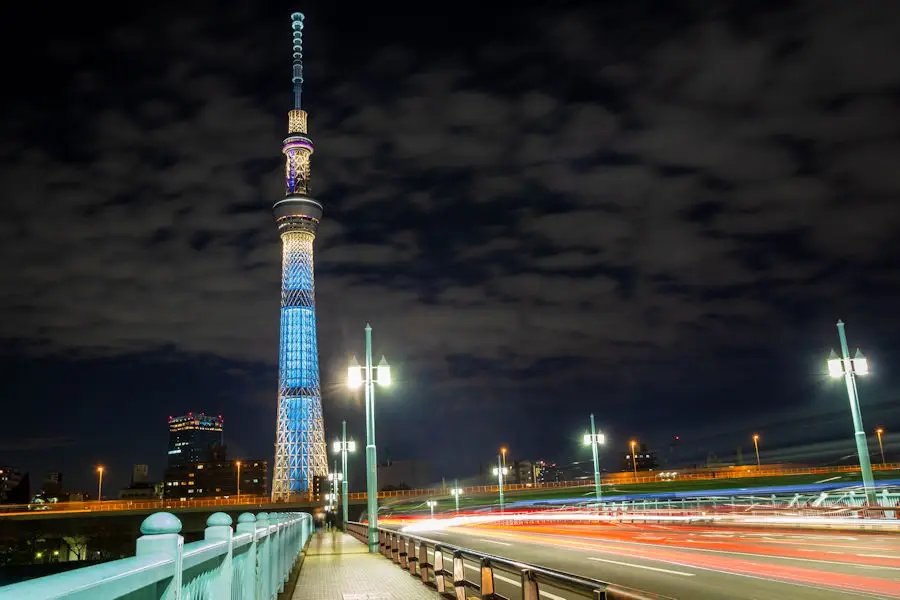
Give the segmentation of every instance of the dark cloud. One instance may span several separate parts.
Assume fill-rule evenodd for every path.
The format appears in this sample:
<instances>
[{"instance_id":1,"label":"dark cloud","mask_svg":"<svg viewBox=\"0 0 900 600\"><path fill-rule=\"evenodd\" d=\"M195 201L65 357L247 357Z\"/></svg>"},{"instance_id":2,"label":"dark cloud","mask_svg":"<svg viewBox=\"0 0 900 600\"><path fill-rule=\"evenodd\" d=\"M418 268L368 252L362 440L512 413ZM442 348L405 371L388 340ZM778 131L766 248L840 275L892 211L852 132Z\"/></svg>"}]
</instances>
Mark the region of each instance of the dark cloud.
<instances>
[{"instance_id":1,"label":"dark cloud","mask_svg":"<svg viewBox=\"0 0 900 600\"><path fill-rule=\"evenodd\" d=\"M368 319L415 399L446 407L508 406L571 395L571 414L585 413L586 389L607 389L608 425L627 434L665 431L677 401L715 407L729 388L766 397L765 384L748 376L746 366L757 359L776 369L774 343L812 354L827 346L838 315L859 324L863 332L897 338L898 263L900 124L900 4L828 1L749 9L702 2L664 10L642 3L551 12L527 7L491 32L471 30L466 48L458 45L456 17L423 42L424 23L367 15L368 28L324 12L308 14L306 105L317 149L313 159L314 191L327 208L317 247L317 284L323 376L328 401ZM88 31L68 30L28 56L35 66L56 66L62 93L13 99L3 118L0 225L2 335L17 356L102 359L162 352L186 362L210 356L270 371L277 356L279 245L268 207L281 193L279 147L288 106L286 20L245 8L212 14L144 13ZM529 452L551 452L524 439L534 428L520 415L514 421ZM274 382L242 393L274 404ZM655 423L639 425L647 403L661 412ZM723 421L753 410L720 406ZM776 393L759 402L774 411L783 401ZM703 378L685 376L704 360Z\"/></svg>"}]
</instances>

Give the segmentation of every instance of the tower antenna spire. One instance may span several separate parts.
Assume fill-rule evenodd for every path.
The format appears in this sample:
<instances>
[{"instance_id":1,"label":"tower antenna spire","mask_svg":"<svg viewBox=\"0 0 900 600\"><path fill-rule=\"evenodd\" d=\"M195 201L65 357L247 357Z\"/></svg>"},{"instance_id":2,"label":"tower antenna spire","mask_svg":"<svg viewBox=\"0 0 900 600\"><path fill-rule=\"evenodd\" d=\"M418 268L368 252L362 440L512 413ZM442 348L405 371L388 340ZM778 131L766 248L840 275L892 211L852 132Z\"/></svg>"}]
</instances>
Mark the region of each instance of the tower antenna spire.
<instances>
[{"instance_id":1,"label":"tower antenna spire","mask_svg":"<svg viewBox=\"0 0 900 600\"><path fill-rule=\"evenodd\" d=\"M294 99L293 108L298 110L301 109L301 101L303 77L303 67L302 60L303 56L302 41L302 35L304 18L304 14L299 12L291 13L293 42L292 57L293 55L292 76L293 98Z\"/></svg>"}]
</instances>

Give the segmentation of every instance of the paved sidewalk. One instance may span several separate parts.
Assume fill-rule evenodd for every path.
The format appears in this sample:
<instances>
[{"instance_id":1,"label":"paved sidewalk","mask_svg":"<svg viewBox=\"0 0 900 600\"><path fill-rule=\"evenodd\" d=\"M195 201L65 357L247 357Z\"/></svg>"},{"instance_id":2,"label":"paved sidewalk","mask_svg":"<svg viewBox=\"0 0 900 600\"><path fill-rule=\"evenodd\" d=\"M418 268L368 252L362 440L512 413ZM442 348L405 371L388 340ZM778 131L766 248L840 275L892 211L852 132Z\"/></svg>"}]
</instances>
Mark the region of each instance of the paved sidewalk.
<instances>
[{"instance_id":1,"label":"paved sidewalk","mask_svg":"<svg viewBox=\"0 0 900 600\"><path fill-rule=\"evenodd\" d=\"M439 600L439 595L433 589L424 585L418 577L414 577L381 554L369 554L366 546L349 535L336 531L315 534L309 545L292 600Z\"/></svg>"}]
</instances>

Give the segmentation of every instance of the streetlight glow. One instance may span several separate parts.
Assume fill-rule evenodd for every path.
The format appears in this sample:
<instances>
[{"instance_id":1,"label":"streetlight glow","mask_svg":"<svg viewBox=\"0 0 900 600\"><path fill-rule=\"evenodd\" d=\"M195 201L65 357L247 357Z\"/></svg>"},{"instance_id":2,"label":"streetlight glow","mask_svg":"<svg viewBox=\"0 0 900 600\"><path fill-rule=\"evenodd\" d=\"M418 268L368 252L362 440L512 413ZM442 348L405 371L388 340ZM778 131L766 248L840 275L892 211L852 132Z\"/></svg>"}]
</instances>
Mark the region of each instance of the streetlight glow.
<instances>
[{"instance_id":1,"label":"streetlight glow","mask_svg":"<svg viewBox=\"0 0 900 600\"><path fill-rule=\"evenodd\" d=\"M350 388L355 389L359 388L363 382L362 368L353 354L350 364L348 368L348 384Z\"/></svg>"},{"instance_id":2,"label":"streetlight glow","mask_svg":"<svg viewBox=\"0 0 900 600\"><path fill-rule=\"evenodd\" d=\"M861 375L869 375L869 369L867 360L864 356L858 348L852 362L852 367L855 373Z\"/></svg>"},{"instance_id":3,"label":"streetlight glow","mask_svg":"<svg viewBox=\"0 0 900 600\"><path fill-rule=\"evenodd\" d=\"M505 467L494 467L493 470L493 474L496 475L500 475L502 474L503 476L507 475L508 471L509 470Z\"/></svg>"},{"instance_id":4,"label":"streetlight glow","mask_svg":"<svg viewBox=\"0 0 900 600\"><path fill-rule=\"evenodd\" d=\"M351 440L347 442L347 448L348 452L352 452L351 453L356 451L356 442L353 440Z\"/></svg>"},{"instance_id":5,"label":"streetlight glow","mask_svg":"<svg viewBox=\"0 0 900 600\"><path fill-rule=\"evenodd\" d=\"M386 360L385 356L383 355L377 367L377 381L380 386L386 387L391 385L391 378L390 367Z\"/></svg>"},{"instance_id":6,"label":"streetlight glow","mask_svg":"<svg viewBox=\"0 0 900 600\"><path fill-rule=\"evenodd\" d=\"M837 356L836 352L832 349L827 362L830 377L838 378L844 375L843 361Z\"/></svg>"}]
</instances>

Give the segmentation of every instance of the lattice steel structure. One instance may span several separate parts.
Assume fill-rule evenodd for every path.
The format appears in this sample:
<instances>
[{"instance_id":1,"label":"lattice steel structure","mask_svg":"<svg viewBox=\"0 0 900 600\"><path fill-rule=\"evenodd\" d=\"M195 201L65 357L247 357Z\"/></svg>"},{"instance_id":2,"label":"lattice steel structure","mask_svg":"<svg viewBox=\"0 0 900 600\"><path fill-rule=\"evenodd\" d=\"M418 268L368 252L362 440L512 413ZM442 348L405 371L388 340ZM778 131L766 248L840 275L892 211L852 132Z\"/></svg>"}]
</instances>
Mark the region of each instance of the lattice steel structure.
<instances>
[{"instance_id":1,"label":"lattice steel structure","mask_svg":"<svg viewBox=\"0 0 900 600\"><path fill-rule=\"evenodd\" d=\"M313 246L318 226L323 214L323 205L309 196L310 158L315 148L307 133L307 113L301 109L302 72L302 35L304 15L295 12L291 16L293 36L293 108L288 114L288 135L282 149L286 162L285 180L286 184L285 197L274 205L274 214L283 245L278 402L275 459L272 499L288 499L294 495L312 492L314 477L327 474L327 462L318 365L314 284Z\"/></svg>"}]
</instances>

